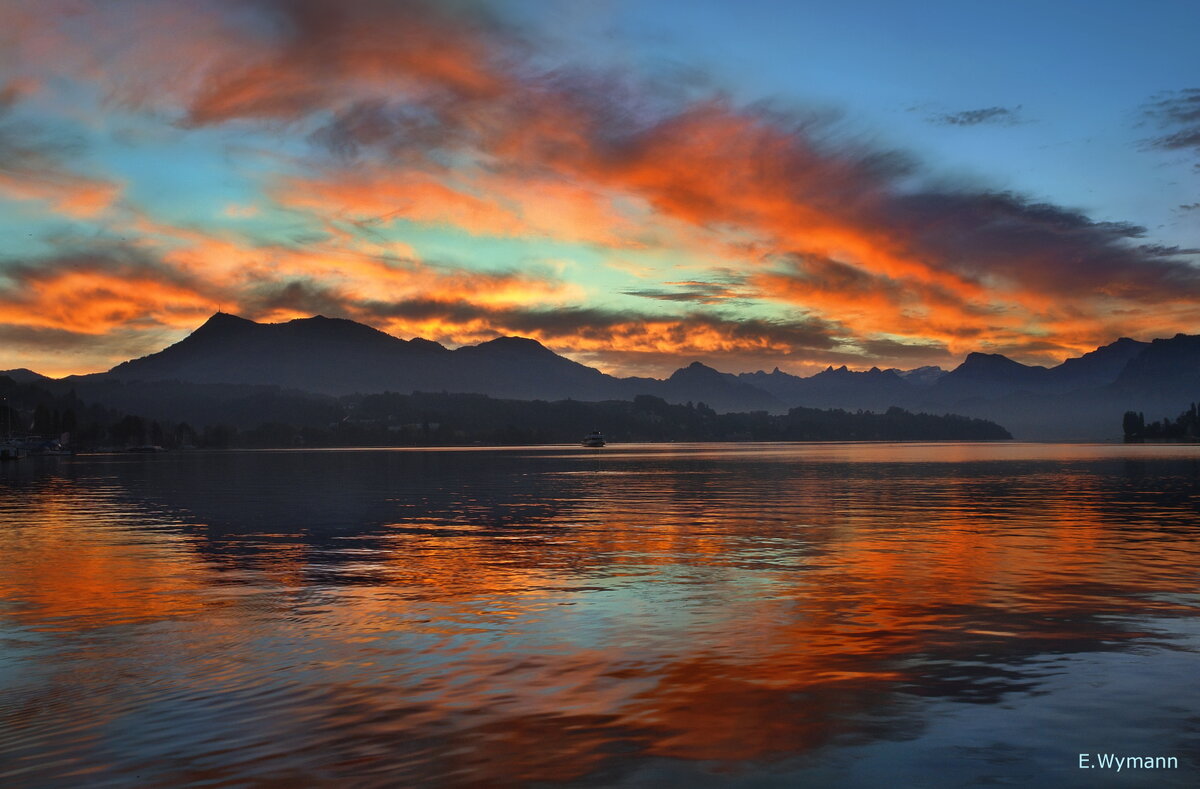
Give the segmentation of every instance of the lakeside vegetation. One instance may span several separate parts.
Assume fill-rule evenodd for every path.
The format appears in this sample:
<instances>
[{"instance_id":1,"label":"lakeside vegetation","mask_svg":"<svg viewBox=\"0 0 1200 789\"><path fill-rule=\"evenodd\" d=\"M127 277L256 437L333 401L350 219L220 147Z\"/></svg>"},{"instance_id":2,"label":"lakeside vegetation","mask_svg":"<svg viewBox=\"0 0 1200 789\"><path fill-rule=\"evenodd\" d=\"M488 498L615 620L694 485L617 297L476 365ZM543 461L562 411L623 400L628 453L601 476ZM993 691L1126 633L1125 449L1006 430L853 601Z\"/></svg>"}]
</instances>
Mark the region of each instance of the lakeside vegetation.
<instances>
[{"instance_id":1,"label":"lakeside vegetation","mask_svg":"<svg viewBox=\"0 0 1200 789\"><path fill-rule=\"evenodd\" d=\"M1127 411L1123 418L1123 429L1126 442L1163 441L1200 441L1200 415L1197 403L1193 403L1173 421L1166 418L1148 423L1141 412Z\"/></svg>"},{"instance_id":2,"label":"lakeside vegetation","mask_svg":"<svg viewBox=\"0 0 1200 789\"><path fill-rule=\"evenodd\" d=\"M628 401L587 402L570 400L552 402L504 400L469 394L386 393L361 397L346 421L375 435L384 431L398 443L456 443L465 440L499 444L574 443L588 430L600 430L612 441L805 441L828 440L1004 440L1012 437L1001 426L983 420L951 415L914 414L897 407L881 412L792 408L785 416L758 412L720 414L703 403L671 404L658 397L643 395Z\"/></svg>"},{"instance_id":3,"label":"lakeside vegetation","mask_svg":"<svg viewBox=\"0 0 1200 789\"><path fill-rule=\"evenodd\" d=\"M19 432L47 436L71 433L71 444L78 448L141 446L217 448L238 447L439 446L462 444L497 444L502 445L575 443L589 430L600 430L613 442L698 441L949 440L1004 440L1012 437L1002 427L986 420L958 416L912 413L896 407L882 412L794 408L784 416L759 412L719 414L704 403L671 404L656 396L639 396L630 401L535 401L503 400L475 394L424 393L359 395L336 398L273 391L242 392L220 404L208 403L207 412L223 417L202 423L127 413L101 405L84 403L73 391L57 395L35 384L19 384L0 376L0 396L6 397ZM0 426L11 415L0 411Z\"/></svg>"}]
</instances>

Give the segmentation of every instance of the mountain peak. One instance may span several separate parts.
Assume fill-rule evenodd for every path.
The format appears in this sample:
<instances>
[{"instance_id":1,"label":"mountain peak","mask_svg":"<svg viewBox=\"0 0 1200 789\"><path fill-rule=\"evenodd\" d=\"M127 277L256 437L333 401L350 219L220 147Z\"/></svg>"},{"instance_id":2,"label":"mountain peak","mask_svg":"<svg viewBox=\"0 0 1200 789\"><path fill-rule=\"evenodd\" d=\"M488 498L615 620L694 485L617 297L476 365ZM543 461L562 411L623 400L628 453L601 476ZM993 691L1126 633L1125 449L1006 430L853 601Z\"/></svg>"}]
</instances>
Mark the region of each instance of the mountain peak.
<instances>
[{"instance_id":1,"label":"mountain peak","mask_svg":"<svg viewBox=\"0 0 1200 789\"><path fill-rule=\"evenodd\" d=\"M226 312L218 311L211 316L200 326L191 333L184 341L193 338L207 339L227 335L231 333L241 333L262 325L250 320Z\"/></svg>"},{"instance_id":2,"label":"mountain peak","mask_svg":"<svg viewBox=\"0 0 1200 789\"><path fill-rule=\"evenodd\" d=\"M817 379L838 378L844 379L853 377L857 374L850 371L846 365L835 368L830 364L826 369L812 377Z\"/></svg>"},{"instance_id":3,"label":"mountain peak","mask_svg":"<svg viewBox=\"0 0 1200 789\"><path fill-rule=\"evenodd\" d=\"M1011 362L1012 360L1002 354L994 353L990 353L974 351L967 354L964 360L964 364L968 362L978 363L999 362Z\"/></svg>"},{"instance_id":4,"label":"mountain peak","mask_svg":"<svg viewBox=\"0 0 1200 789\"><path fill-rule=\"evenodd\" d=\"M1044 370L1044 367L1026 365L1011 359L1001 354L995 353L971 352L966 357L963 362L954 372L965 370L981 370L1000 371L1009 370L1013 371L1020 370Z\"/></svg>"},{"instance_id":5,"label":"mountain peak","mask_svg":"<svg viewBox=\"0 0 1200 789\"><path fill-rule=\"evenodd\" d=\"M1062 381L1063 387L1098 386L1113 382L1129 362L1142 352L1149 344L1124 337L1107 345L1099 347L1078 357L1069 358L1053 369L1053 375Z\"/></svg>"},{"instance_id":6,"label":"mountain peak","mask_svg":"<svg viewBox=\"0 0 1200 789\"><path fill-rule=\"evenodd\" d=\"M694 361L686 367L677 369L667 380L672 381L710 379L723 379L728 378L736 380L736 377L720 372L713 368L706 365L699 361Z\"/></svg>"},{"instance_id":7,"label":"mountain peak","mask_svg":"<svg viewBox=\"0 0 1200 789\"><path fill-rule=\"evenodd\" d=\"M1192 397L1200 378L1200 335L1189 335L1180 332L1171 339L1156 339L1140 348L1136 354L1130 358L1114 382L1121 386L1145 386L1144 381L1172 382L1171 386L1177 389L1177 398Z\"/></svg>"},{"instance_id":8,"label":"mountain peak","mask_svg":"<svg viewBox=\"0 0 1200 789\"><path fill-rule=\"evenodd\" d=\"M308 337L316 337L343 340L359 340L371 342L377 342L385 339L389 341L396 339L385 333L368 325L344 318L333 318L322 315L316 315L308 318L298 318L279 324L271 324L276 330Z\"/></svg>"},{"instance_id":9,"label":"mountain peak","mask_svg":"<svg viewBox=\"0 0 1200 789\"><path fill-rule=\"evenodd\" d=\"M53 380L46 376L26 368L16 368L8 370L0 370L0 377L6 377L11 379L18 384L30 383Z\"/></svg>"},{"instance_id":10,"label":"mountain peak","mask_svg":"<svg viewBox=\"0 0 1200 789\"><path fill-rule=\"evenodd\" d=\"M370 328L374 328L367 325L347 318L326 316L322 314L318 314L305 318L295 318L286 322L282 325L336 326L347 326L349 325Z\"/></svg>"},{"instance_id":11,"label":"mountain peak","mask_svg":"<svg viewBox=\"0 0 1200 789\"><path fill-rule=\"evenodd\" d=\"M227 326L258 325L256 322L236 315L218 310L205 321L199 328L214 326Z\"/></svg>"},{"instance_id":12,"label":"mountain peak","mask_svg":"<svg viewBox=\"0 0 1200 789\"><path fill-rule=\"evenodd\" d=\"M548 354L554 354L538 341L530 338L515 336L504 336L480 343L475 347L480 349L501 350L509 352L531 354L529 353Z\"/></svg>"}]
</instances>

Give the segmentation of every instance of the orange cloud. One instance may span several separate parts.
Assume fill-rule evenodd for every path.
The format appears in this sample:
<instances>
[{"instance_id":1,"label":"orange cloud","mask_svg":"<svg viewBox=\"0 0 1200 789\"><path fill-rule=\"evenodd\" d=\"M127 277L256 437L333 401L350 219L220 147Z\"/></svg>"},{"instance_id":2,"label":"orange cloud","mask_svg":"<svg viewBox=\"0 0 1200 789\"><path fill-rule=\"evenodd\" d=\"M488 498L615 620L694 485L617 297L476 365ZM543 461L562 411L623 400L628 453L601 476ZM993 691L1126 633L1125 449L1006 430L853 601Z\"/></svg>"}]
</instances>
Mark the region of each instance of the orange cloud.
<instances>
[{"instance_id":1,"label":"orange cloud","mask_svg":"<svg viewBox=\"0 0 1200 789\"><path fill-rule=\"evenodd\" d=\"M393 95L427 96L440 91L464 97L493 95L505 88L504 76L487 62L492 58L487 38L471 28L469 19L442 10L436 3L366 1L354 3L262 4L290 29L248 62L240 51L219 61L206 74L188 109L189 122L200 125L247 117L291 119L307 114L315 105L339 105L357 93L385 91Z\"/></svg>"},{"instance_id":2,"label":"orange cloud","mask_svg":"<svg viewBox=\"0 0 1200 789\"><path fill-rule=\"evenodd\" d=\"M467 299L486 308L520 304L561 302L580 296L576 286L518 272L478 272L467 269L431 266L404 255L408 250L404 245L387 245L383 250L377 245L360 243L310 244L300 248L280 245L249 246L226 239L209 238L162 251L163 260L175 268L215 283L237 304L253 305L255 294L296 281L310 282L335 295L344 309L354 313L356 302L388 303L414 298ZM242 312L258 317L265 317L251 309Z\"/></svg>"},{"instance_id":3,"label":"orange cloud","mask_svg":"<svg viewBox=\"0 0 1200 789\"><path fill-rule=\"evenodd\" d=\"M1070 212L1028 204L1013 196L963 193L904 194L894 183L904 168L874 153L813 141L817 130L792 128L718 103L697 106L626 135L617 146L600 136L596 117L572 98L534 83L524 83L519 93L524 111L518 124L506 113L509 104L462 107L460 122L471 129L470 146L503 166L504 179L454 173L470 186L452 188L438 176L421 175L411 194L423 196L411 205L396 186L412 175L406 164L370 184L306 183L309 190L333 199L309 201L308 208L322 212L357 205L380 216L397 215L493 235L543 231L507 195L541 193L546 173L554 173L558 183L585 184L612 200L624 198L649 207L654 215L617 224L611 212L584 212L581 225L604 228L587 239L611 245L635 241L643 225L681 222L697 232L671 240L687 245L732 232L741 241L716 244L729 260L767 269L750 277L761 298L784 302L839 322L850 337L906 337L917 343L940 342L957 352L1039 338L1058 327L1065 303L1078 308L1073 323L1089 323L1086 335L1106 342L1114 305L1167 301L1180 305L1186 318L1200 318L1200 310L1183 308L1200 289L1200 275L1172 255L1141 251L1127 242L1138 230L1098 225ZM771 263L781 255L827 261L856 276L794 276ZM572 201L555 197L544 205L568 209ZM1064 338L1062 351L1084 347L1075 338ZM1070 261L1079 255L1097 262L1081 268Z\"/></svg>"},{"instance_id":4,"label":"orange cloud","mask_svg":"<svg viewBox=\"0 0 1200 789\"><path fill-rule=\"evenodd\" d=\"M632 219L615 208L612 197L597 188L562 179L523 179L481 174L457 174L451 182L425 173L409 171L356 171L329 172L318 178L285 178L273 191L274 198L283 205L313 212L316 216L345 218L354 221L385 222L401 219L423 224L452 226L475 235L502 237L540 237L610 246L636 246L638 231Z\"/></svg>"},{"instance_id":5,"label":"orange cloud","mask_svg":"<svg viewBox=\"0 0 1200 789\"><path fill-rule=\"evenodd\" d=\"M25 279L20 290L0 300L0 323L65 330L80 333L101 335L121 327L137 324L167 326L179 329L194 328L197 318L211 314L213 300L189 286L171 283L150 275L92 270L64 270L44 273Z\"/></svg>"},{"instance_id":6,"label":"orange cloud","mask_svg":"<svg viewBox=\"0 0 1200 789\"><path fill-rule=\"evenodd\" d=\"M850 346L883 339L962 350L1001 346L1043 355L1056 343L1063 355L1126 334L1184 329L1200 317L1200 274L1185 252L1140 244L1141 227L1093 221L1076 212L985 189L935 187L918 164L894 153L857 145L829 123L737 106L718 96L698 101L658 98L617 77L537 66L529 42L477 7L423 2L290 2L263 0L245 5L82 4L69 18L56 3L24 8L16 20L24 60L49 73L90 76L120 103L170 114L187 127L253 122L282 134L305 132L314 148L267 189L278 205L306 212L331 238L304 250L215 238L173 240L162 250L165 261L266 315L293 315L319 303L334 303L400 331L426 331L457 338L510 330L505 324L483 325L499 311L464 318L379 316L367 302L462 301L493 308L504 305L559 306L584 300L584 289L536 276L453 273L413 263L410 255L366 244L358 228L397 219L459 228L479 236L553 238L623 249L662 244L687 261L738 268L746 274L747 297L792 307L798 319L823 319ZM587 326L557 336L561 347L597 354L606 341L614 353L747 349L785 353L805 349L777 336L762 342L667 317L590 335ZM48 203L66 214L96 216L119 194L100 182L75 181L69 189L50 178L0 181L0 191Z\"/></svg>"},{"instance_id":7,"label":"orange cloud","mask_svg":"<svg viewBox=\"0 0 1200 789\"><path fill-rule=\"evenodd\" d=\"M111 206L121 194L121 187L114 182L53 170L48 171L24 170L17 171L0 169L0 197L24 201L31 200L44 202L56 213L75 218L92 218Z\"/></svg>"}]
</instances>

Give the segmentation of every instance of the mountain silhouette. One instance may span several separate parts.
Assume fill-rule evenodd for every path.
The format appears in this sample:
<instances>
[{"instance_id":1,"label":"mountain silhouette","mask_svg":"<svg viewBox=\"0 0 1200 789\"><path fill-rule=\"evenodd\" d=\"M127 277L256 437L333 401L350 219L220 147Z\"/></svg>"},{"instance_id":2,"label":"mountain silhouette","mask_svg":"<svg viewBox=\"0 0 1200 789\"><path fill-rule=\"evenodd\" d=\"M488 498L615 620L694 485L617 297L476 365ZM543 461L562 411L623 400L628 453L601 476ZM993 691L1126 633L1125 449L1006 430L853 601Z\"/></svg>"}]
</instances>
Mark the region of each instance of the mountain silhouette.
<instances>
[{"instance_id":1,"label":"mountain silhouette","mask_svg":"<svg viewBox=\"0 0 1200 789\"><path fill-rule=\"evenodd\" d=\"M13 369L0 371L0 377L6 377L19 384L35 383L52 380L46 376L35 372L26 368L17 368Z\"/></svg>"},{"instance_id":2,"label":"mountain silhouette","mask_svg":"<svg viewBox=\"0 0 1200 789\"><path fill-rule=\"evenodd\" d=\"M701 401L720 411L768 410L782 414L788 408L766 392L697 363L665 381L646 378L618 378L566 358L529 338L504 337L452 350L425 339L403 340L356 322L319 316L266 325L218 312L187 337L157 353L119 364L102 377L129 382L170 380L200 384L268 385L329 395L391 391L404 393L416 391L474 393L513 399L572 399L589 400L630 399L644 393L673 402Z\"/></svg>"},{"instance_id":3,"label":"mountain silhouette","mask_svg":"<svg viewBox=\"0 0 1200 789\"><path fill-rule=\"evenodd\" d=\"M1148 420L1173 416L1200 397L1200 336L1182 335L1147 343L1125 337L1052 367L1026 365L996 353L971 353L952 371L930 368L853 371L842 365L804 378L781 371L727 374L697 361L663 379L615 377L559 355L531 338L503 337L453 350L423 338L403 340L354 321L318 316L269 325L219 312L185 338L159 352L117 365L108 372L53 381L28 370L8 371L9 377L79 388L79 394L119 408L145 408L166 398L189 399L195 409L219 410L235 393L239 403L270 402L272 398L249 388L260 387L324 396L394 392L466 393L518 400L629 400L648 394L672 403L704 403L718 412L759 411L781 414L794 407L884 411L893 407L939 414L954 413L996 421L1021 439L1046 440L1119 438L1121 415L1127 410L1144 411Z\"/></svg>"},{"instance_id":4,"label":"mountain silhouette","mask_svg":"<svg viewBox=\"0 0 1200 789\"><path fill-rule=\"evenodd\" d=\"M1197 398L1200 394L1200 335L1177 334L1174 338L1153 340L1125 365L1113 383L1115 390L1126 392L1152 392L1169 397L1186 397Z\"/></svg>"},{"instance_id":5,"label":"mountain silhouette","mask_svg":"<svg viewBox=\"0 0 1200 789\"><path fill-rule=\"evenodd\" d=\"M749 411L761 410L779 413L787 410L784 402L770 393L740 380L738 376L720 372L699 362L694 362L687 367L679 369L661 384L656 394L669 402L678 403L688 401L702 402L719 412L740 410Z\"/></svg>"},{"instance_id":6,"label":"mountain silhouette","mask_svg":"<svg viewBox=\"0 0 1200 789\"><path fill-rule=\"evenodd\" d=\"M1081 388L1103 386L1116 381L1131 360L1140 355L1150 344L1127 338L1121 338L1114 342L1077 357L1068 359L1056 367L1050 369L1048 379L1049 384L1059 391L1067 392Z\"/></svg>"},{"instance_id":7,"label":"mountain silhouette","mask_svg":"<svg viewBox=\"0 0 1200 789\"><path fill-rule=\"evenodd\" d=\"M893 370L884 371L877 368L862 372L851 371L845 366L836 369L831 366L814 376L805 378L783 373L777 368L771 373L743 373L738 379L767 391L788 405L815 408L831 408L883 410L893 406L905 407L915 402L920 390Z\"/></svg>"},{"instance_id":8,"label":"mountain silhouette","mask_svg":"<svg viewBox=\"0 0 1200 789\"><path fill-rule=\"evenodd\" d=\"M157 353L117 365L108 374L116 379L145 381L176 380L198 383L244 384L267 384L327 394L338 394L401 387L421 376L413 376L414 367L427 365L449 349L427 341L405 341L353 321L318 316L276 324L263 324L219 312L182 340Z\"/></svg>"},{"instance_id":9,"label":"mountain silhouette","mask_svg":"<svg viewBox=\"0 0 1200 789\"><path fill-rule=\"evenodd\" d=\"M978 398L994 397L1016 391L1039 391L1046 384L1048 371L1046 367L1025 365L1001 355L973 352L968 355L961 365L939 378L930 389L929 398L933 402L955 403Z\"/></svg>"}]
</instances>

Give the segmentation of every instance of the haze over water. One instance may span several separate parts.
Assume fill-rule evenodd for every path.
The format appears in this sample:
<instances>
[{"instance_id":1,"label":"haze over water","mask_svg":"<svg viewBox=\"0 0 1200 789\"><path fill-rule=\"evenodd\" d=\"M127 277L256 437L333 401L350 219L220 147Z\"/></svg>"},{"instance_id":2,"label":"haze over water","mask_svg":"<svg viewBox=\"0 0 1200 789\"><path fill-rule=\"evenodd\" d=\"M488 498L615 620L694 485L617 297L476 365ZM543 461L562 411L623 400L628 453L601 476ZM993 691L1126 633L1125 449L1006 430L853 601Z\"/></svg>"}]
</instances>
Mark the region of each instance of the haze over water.
<instances>
[{"instance_id":1,"label":"haze over water","mask_svg":"<svg viewBox=\"0 0 1200 789\"><path fill-rule=\"evenodd\" d=\"M1192 786L1200 760L1200 689L1194 679L1200 642L1200 446L893 444L726 445L628 447L191 453L34 458L0 466L0 785L318 785L352 780L356 785L875 785ZM1178 770L1113 773L1077 767L1080 753L1177 756Z\"/></svg>"}]
</instances>

